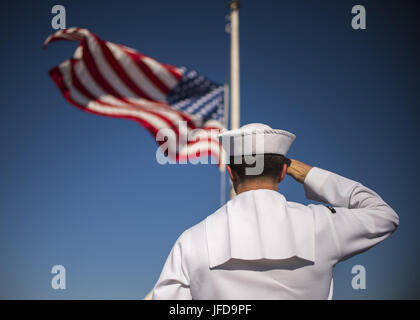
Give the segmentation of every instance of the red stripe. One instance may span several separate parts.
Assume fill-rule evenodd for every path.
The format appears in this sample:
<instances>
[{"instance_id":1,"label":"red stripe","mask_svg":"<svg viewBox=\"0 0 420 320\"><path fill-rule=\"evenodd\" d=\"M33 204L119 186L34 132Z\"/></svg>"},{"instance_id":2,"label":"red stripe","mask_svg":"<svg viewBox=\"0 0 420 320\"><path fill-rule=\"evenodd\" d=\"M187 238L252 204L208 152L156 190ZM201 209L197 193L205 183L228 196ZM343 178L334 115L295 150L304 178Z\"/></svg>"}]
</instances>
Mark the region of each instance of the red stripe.
<instances>
[{"instance_id":1,"label":"red stripe","mask_svg":"<svg viewBox=\"0 0 420 320\"><path fill-rule=\"evenodd\" d=\"M216 140L209 138L201 138L201 139L190 141L187 144L187 153L180 154L180 160L184 161L190 159L199 158L205 155L210 156L208 155L218 158L218 162L220 162L219 157L220 152L216 153L214 152L210 146L211 141L212 142L217 142L215 143L219 145L219 150L221 145L220 144L218 140ZM206 142L207 139L208 144L208 148L204 150L203 150L201 146L193 155L188 155L187 157L188 151L194 144L202 142ZM200 153L205 153L203 154Z\"/></svg>"},{"instance_id":2,"label":"red stripe","mask_svg":"<svg viewBox=\"0 0 420 320\"><path fill-rule=\"evenodd\" d=\"M219 154L211 150L205 150L200 151L202 152L198 151L198 154L189 155L187 154L178 154L176 158L176 161L182 162L194 159L200 158L204 156L211 156L216 158L219 160ZM218 163L218 165L220 165L220 160Z\"/></svg>"},{"instance_id":3,"label":"red stripe","mask_svg":"<svg viewBox=\"0 0 420 320\"><path fill-rule=\"evenodd\" d=\"M208 126L210 127L202 127L199 129L205 130L209 130L207 131L214 130L219 130L220 132L221 128L216 127L212 127Z\"/></svg>"},{"instance_id":4,"label":"red stripe","mask_svg":"<svg viewBox=\"0 0 420 320\"><path fill-rule=\"evenodd\" d=\"M81 41L80 47L82 45L83 51L82 58L84 62L86 67L94 80L104 91L110 94L127 103L131 103L124 98L109 84L107 80L103 77L98 68L91 52L88 46L86 38Z\"/></svg>"},{"instance_id":5,"label":"red stripe","mask_svg":"<svg viewBox=\"0 0 420 320\"><path fill-rule=\"evenodd\" d=\"M192 145L199 142L206 142L204 141L211 142L213 141L219 144L219 141L210 137L198 137L194 140L192 140L187 143L187 145Z\"/></svg>"},{"instance_id":6,"label":"red stripe","mask_svg":"<svg viewBox=\"0 0 420 320\"><path fill-rule=\"evenodd\" d=\"M151 81L154 85L167 95L169 93L171 89L166 86L166 84L161 81L155 74L142 60L143 59L141 58L146 57L140 53L135 53L128 51L125 47L121 45L117 45L126 55L132 59L132 60L139 68Z\"/></svg>"},{"instance_id":7,"label":"red stripe","mask_svg":"<svg viewBox=\"0 0 420 320\"><path fill-rule=\"evenodd\" d=\"M179 80L181 80L182 76L183 76L177 69L177 68L171 65L165 64L161 64L164 68L168 70L173 76Z\"/></svg>"},{"instance_id":8,"label":"red stripe","mask_svg":"<svg viewBox=\"0 0 420 320\"><path fill-rule=\"evenodd\" d=\"M96 96L93 95L80 81L75 71L74 65L80 60L72 59L70 59L71 68L71 77L74 87L78 89L81 93L89 99L105 105L107 105L107 103L105 102L99 101Z\"/></svg>"}]
</instances>

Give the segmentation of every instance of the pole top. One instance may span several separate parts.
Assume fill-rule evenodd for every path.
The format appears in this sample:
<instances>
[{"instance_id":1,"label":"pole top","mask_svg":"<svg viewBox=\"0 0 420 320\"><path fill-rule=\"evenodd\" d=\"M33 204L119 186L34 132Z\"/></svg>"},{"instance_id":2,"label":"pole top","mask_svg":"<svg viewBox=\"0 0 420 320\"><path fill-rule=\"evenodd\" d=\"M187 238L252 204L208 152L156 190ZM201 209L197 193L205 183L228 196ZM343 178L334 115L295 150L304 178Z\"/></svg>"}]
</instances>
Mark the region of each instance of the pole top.
<instances>
[{"instance_id":1,"label":"pole top","mask_svg":"<svg viewBox=\"0 0 420 320\"><path fill-rule=\"evenodd\" d=\"M239 9L240 5L239 0L230 0L229 3L229 4L231 11L234 11Z\"/></svg>"}]
</instances>

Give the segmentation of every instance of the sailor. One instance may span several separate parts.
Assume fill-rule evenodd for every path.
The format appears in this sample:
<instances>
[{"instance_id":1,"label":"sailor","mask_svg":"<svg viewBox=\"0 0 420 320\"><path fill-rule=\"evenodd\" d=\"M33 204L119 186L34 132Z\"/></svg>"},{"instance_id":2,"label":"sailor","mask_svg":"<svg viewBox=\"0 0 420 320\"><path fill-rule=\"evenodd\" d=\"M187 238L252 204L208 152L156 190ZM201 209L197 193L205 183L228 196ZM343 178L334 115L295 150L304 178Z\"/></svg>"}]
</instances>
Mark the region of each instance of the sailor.
<instances>
[{"instance_id":1,"label":"sailor","mask_svg":"<svg viewBox=\"0 0 420 320\"><path fill-rule=\"evenodd\" d=\"M359 183L323 169L311 166L293 159L289 160L285 157L295 138L294 134L281 130L273 129L263 124L249 124L238 129L225 132L219 135L230 160L227 170L237 195L218 210L199 223L185 231L175 242L153 291L153 299L331 299L333 290L332 273L336 264L370 248L387 238L398 226L399 218L392 208L375 192ZM303 184L307 199L327 204L315 204L305 205L288 201L278 190L278 183L282 182L286 174ZM258 165L258 155L262 156ZM250 165L252 156L255 161Z\"/></svg>"}]
</instances>

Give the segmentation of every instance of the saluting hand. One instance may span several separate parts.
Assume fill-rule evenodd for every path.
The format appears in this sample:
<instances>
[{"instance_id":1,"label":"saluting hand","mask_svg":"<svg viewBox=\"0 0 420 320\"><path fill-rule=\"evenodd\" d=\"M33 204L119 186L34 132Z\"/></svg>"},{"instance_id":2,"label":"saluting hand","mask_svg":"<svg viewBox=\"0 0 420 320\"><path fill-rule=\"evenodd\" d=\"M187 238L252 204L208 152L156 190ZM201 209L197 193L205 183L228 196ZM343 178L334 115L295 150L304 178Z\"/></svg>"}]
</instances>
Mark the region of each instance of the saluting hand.
<instances>
[{"instance_id":1,"label":"saluting hand","mask_svg":"<svg viewBox=\"0 0 420 320\"><path fill-rule=\"evenodd\" d=\"M297 181L301 183L303 183L305 179L306 176L312 168L312 166L310 166L304 163L297 160L291 159L291 164L287 168L287 169L286 173L292 177Z\"/></svg>"}]
</instances>

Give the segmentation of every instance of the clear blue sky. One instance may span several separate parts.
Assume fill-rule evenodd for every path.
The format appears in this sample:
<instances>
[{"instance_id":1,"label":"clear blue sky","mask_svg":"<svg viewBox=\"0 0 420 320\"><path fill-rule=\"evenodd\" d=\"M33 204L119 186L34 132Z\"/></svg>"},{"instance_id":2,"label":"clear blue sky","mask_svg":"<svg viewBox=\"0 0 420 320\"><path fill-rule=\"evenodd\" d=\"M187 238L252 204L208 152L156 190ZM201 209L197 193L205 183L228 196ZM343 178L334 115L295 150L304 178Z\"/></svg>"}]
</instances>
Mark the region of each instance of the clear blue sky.
<instances>
[{"instance_id":1,"label":"clear blue sky","mask_svg":"<svg viewBox=\"0 0 420 320\"><path fill-rule=\"evenodd\" d=\"M48 76L48 70L72 55L76 45L72 43L55 43L42 51L42 42L52 32L50 11L54 4L64 5L67 10L67 26L86 27L104 39L132 47L165 63L193 68L219 83L224 83L228 69L229 37L225 32L227 1L180 0L176 1L18 1L2 2L0 14L1 51L0 156L0 298L45 299L142 298L153 287L174 241L184 230L205 218L219 207L219 174L216 167L208 165L159 165L155 160L156 144L150 133L134 122L101 117L82 112L66 102ZM241 77L241 123L260 122L295 133L297 137L289 156L359 181L377 192L400 214L400 227L389 239L367 252L336 266L335 275L335 299L396 298L419 298L420 211L417 202L419 193L419 68L419 14L414 1L259 1L243 0L240 15ZM303 188L289 177L278 187L288 200L306 203ZM364 4L367 11L367 30L355 31L350 27L351 7L356 4ZM351 288L351 267L357 264L363 264L367 271L367 290L357 291ZM62 291L51 289L51 267L57 264L65 265L67 272L67 289Z\"/></svg>"}]
</instances>

